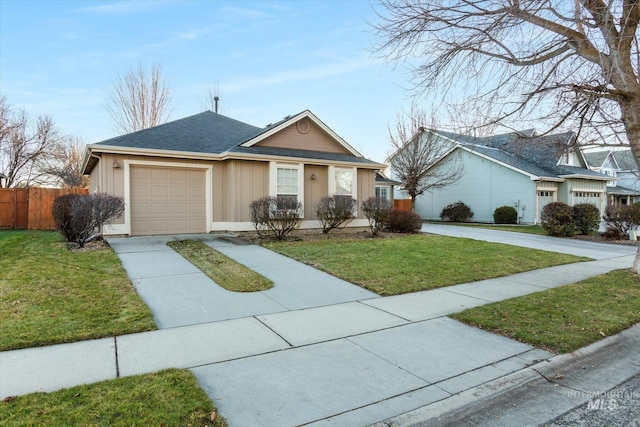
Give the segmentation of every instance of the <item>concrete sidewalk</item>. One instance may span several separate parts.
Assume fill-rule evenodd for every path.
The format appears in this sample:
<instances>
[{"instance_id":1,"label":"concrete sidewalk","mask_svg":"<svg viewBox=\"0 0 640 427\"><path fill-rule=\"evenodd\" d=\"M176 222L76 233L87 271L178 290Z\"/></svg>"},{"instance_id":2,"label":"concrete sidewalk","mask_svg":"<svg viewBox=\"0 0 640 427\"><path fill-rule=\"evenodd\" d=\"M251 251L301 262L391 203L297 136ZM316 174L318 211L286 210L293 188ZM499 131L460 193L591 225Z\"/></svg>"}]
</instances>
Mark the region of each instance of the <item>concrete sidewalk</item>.
<instances>
[{"instance_id":1,"label":"concrete sidewalk","mask_svg":"<svg viewBox=\"0 0 640 427\"><path fill-rule=\"evenodd\" d=\"M273 311L266 310L227 320L201 323L199 315L188 319L192 324L119 337L0 353L0 398L38 391L51 391L79 384L150 372L169 367L190 368L231 425L367 425L430 405L445 405L477 387L502 379L555 359L551 353L468 326L443 316L468 308L511 297L544 290L631 265L633 255L620 256L616 249L594 261L527 272L507 277L385 298L378 297L348 283L335 283L342 300L328 303L323 294L334 292L324 273L296 263L258 247L233 245L228 240L210 239L208 243L248 266L271 276L277 287L302 286L299 296L273 294L268 298L278 304ZM172 256L161 238L111 240L136 286L149 279L147 293L161 295L168 288L181 288L198 281L198 274ZM170 297L155 297L168 302L156 305L154 317L177 323L186 321L188 308L180 307L173 292ZM231 300L216 295L201 306L210 311L236 312L224 306ZM421 419L414 412L414 418L399 418L393 422L402 425ZM314 283L311 290L299 284ZM164 282L151 278L172 278Z\"/></svg>"}]
</instances>

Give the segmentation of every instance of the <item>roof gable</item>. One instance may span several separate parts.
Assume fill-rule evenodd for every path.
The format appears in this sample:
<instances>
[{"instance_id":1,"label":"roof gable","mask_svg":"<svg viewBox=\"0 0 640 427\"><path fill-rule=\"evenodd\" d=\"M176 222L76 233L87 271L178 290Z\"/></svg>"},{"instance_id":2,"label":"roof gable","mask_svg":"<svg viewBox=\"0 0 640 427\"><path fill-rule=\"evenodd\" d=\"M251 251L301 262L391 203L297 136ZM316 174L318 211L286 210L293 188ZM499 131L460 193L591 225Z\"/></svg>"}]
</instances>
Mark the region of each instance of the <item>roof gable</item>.
<instances>
[{"instance_id":1,"label":"roof gable","mask_svg":"<svg viewBox=\"0 0 640 427\"><path fill-rule=\"evenodd\" d=\"M313 121L305 117L293 123L289 124L278 132L261 139L251 146L256 147L272 147L327 152L345 154L353 154L332 137Z\"/></svg>"},{"instance_id":2,"label":"roof gable","mask_svg":"<svg viewBox=\"0 0 640 427\"><path fill-rule=\"evenodd\" d=\"M267 126L262 133L241 144L242 147L251 147L259 144L274 135L293 125L298 127L297 122L304 123L305 118L311 126L315 125L332 139L341 147L348 153L354 156L363 157L360 153L352 147L338 135L308 110L306 110L298 114L286 117L280 122ZM296 148L289 146L285 147L278 145L271 145L269 146L284 148ZM304 148L312 150L314 148Z\"/></svg>"}]
</instances>

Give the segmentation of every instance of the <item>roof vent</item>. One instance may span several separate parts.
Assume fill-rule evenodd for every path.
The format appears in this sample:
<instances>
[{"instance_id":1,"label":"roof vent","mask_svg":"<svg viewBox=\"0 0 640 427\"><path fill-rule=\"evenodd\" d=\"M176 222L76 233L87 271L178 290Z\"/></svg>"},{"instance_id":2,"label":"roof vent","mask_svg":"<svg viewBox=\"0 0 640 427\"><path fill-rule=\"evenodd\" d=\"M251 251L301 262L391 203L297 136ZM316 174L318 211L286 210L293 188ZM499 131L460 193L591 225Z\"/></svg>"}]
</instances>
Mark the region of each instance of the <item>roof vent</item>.
<instances>
[{"instance_id":1,"label":"roof vent","mask_svg":"<svg viewBox=\"0 0 640 427\"><path fill-rule=\"evenodd\" d=\"M288 120L291 116L292 115L289 115L285 116L283 120Z\"/></svg>"}]
</instances>

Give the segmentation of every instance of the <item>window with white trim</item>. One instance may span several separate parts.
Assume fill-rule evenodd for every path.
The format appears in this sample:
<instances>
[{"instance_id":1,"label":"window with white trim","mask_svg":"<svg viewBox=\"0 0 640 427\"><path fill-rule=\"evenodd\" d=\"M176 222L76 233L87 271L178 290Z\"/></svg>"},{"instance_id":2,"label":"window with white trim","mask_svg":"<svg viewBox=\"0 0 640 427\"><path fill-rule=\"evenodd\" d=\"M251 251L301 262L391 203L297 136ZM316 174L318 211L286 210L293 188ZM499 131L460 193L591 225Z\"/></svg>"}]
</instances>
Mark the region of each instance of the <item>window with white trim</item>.
<instances>
[{"instance_id":1,"label":"window with white trim","mask_svg":"<svg viewBox=\"0 0 640 427\"><path fill-rule=\"evenodd\" d=\"M283 200L287 204L293 206L298 202L299 193L298 176L298 168L282 167L277 167L276 178L276 197Z\"/></svg>"},{"instance_id":2,"label":"window with white trim","mask_svg":"<svg viewBox=\"0 0 640 427\"><path fill-rule=\"evenodd\" d=\"M376 199L387 201L390 199L389 194L389 187L387 186L376 186L375 189L375 195Z\"/></svg>"},{"instance_id":3,"label":"window with white trim","mask_svg":"<svg viewBox=\"0 0 640 427\"><path fill-rule=\"evenodd\" d=\"M596 192L583 192L577 191L579 192L575 192L575 197L586 198L594 198L599 197L599 194Z\"/></svg>"},{"instance_id":4,"label":"window with white trim","mask_svg":"<svg viewBox=\"0 0 640 427\"><path fill-rule=\"evenodd\" d=\"M354 181L353 177L354 173L353 169L349 169L335 168L335 185L333 193L338 196L348 196L352 197L354 192Z\"/></svg>"},{"instance_id":5,"label":"window with white trim","mask_svg":"<svg viewBox=\"0 0 640 427\"><path fill-rule=\"evenodd\" d=\"M304 192L304 184L303 180L304 164L295 164L270 162L269 183L269 195L277 198L282 201L282 206L278 206L278 209L295 209L298 202L303 204ZM301 216L303 211L301 209Z\"/></svg>"}]
</instances>

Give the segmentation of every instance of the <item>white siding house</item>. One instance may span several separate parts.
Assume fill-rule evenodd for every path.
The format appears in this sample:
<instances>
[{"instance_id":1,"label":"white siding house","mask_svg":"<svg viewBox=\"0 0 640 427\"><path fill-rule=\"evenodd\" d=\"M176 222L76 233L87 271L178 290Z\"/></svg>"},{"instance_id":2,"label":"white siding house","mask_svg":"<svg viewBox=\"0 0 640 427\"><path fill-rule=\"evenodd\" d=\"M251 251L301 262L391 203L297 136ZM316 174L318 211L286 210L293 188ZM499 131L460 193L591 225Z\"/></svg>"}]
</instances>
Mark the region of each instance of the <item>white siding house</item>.
<instances>
[{"instance_id":1,"label":"white siding house","mask_svg":"<svg viewBox=\"0 0 640 427\"><path fill-rule=\"evenodd\" d=\"M615 204L630 204L640 201L640 182L638 170L635 160L630 149L625 150L608 150L585 153L585 158L590 169L601 172L617 179L609 182L607 186L608 203Z\"/></svg>"},{"instance_id":2,"label":"white siding house","mask_svg":"<svg viewBox=\"0 0 640 427\"><path fill-rule=\"evenodd\" d=\"M507 205L516 208L519 222L525 224L535 224L540 222L540 213L543 207L550 202L559 201L572 205L580 203L593 203L603 212L606 205L605 189L608 181L614 179L605 175L588 169L582 153L573 149L574 133L567 133L538 137L533 130L479 138L435 130L424 130L438 137L446 145L452 144L455 148L437 162L436 166L463 164L463 175L452 185L423 194L416 199L415 210L424 220L439 220L442 209L449 204L460 201L468 205L474 213L472 220L478 222L493 222L493 214L496 208Z\"/></svg>"}]
</instances>

